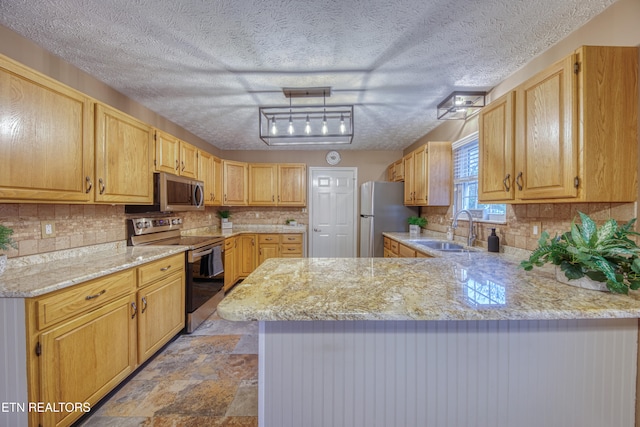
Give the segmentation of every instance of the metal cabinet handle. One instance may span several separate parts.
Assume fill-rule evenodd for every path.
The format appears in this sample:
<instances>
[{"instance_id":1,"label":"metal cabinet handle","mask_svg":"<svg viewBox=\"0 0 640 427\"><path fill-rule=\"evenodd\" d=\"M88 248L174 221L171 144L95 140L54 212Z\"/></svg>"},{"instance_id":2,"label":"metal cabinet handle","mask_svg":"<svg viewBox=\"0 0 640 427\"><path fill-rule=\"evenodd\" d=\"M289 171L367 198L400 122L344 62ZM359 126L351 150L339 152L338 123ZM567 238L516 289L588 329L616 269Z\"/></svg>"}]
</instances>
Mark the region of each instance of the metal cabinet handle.
<instances>
[{"instance_id":1,"label":"metal cabinet handle","mask_svg":"<svg viewBox=\"0 0 640 427\"><path fill-rule=\"evenodd\" d=\"M142 304L143 304L142 308L141 313L144 313L146 311L147 305L147 301L146 296L144 297L142 297Z\"/></svg>"},{"instance_id":2,"label":"metal cabinet handle","mask_svg":"<svg viewBox=\"0 0 640 427\"><path fill-rule=\"evenodd\" d=\"M103 179L101 178L99 178L99 192L100 194L104 194L105 190L106 190L106 186Z\"/></svg>"},{"instance_id":3,"label":"metal cabinet handle","mask_svg":"<svg viewBox=\"0 0 640 427\"><path fill-rule=\"evenodd\" d=\"M515 181L518 187L518 190L522 191L523 189L523 176L522 178L523 173L521 172L519 172L517 176Z\"/></svg>"},{"instance_id":4,"label":"metal cabinet handle","mask_svg":"<svg viewBox=\"0 0 640 427\"><path fill-rule=\"evenodd\" d=\"M175 170L177 171L179 168L179 162L176 158L175 164L176 162Z\"/></svg>"},{"instance_id":5,"label":"metal cabinet handle","mask_svg":"<svg viewBox=\"0 0 640 427\"><path fill-rule=\"evenodd\" d=\"M272 202L276 201L275 200L275 196L273 194L272 196Z\"/></svg>"},{"instance_id":6,"label":"metal cabinet handle","mask_svg":"<svg viewBox=\"0 0 640 427\"><path fill-rule=\"evenodd\" d=\"M92 189L93 185L91 178L88 176L87 175L85 179L88 186L84 192L88 194Z\"/></svg>"},{"instance_id":7,"label":"metal cabinet handle","mask_svg":"<svg viewBox=\"0 0 640 427\"><path fill-rule=\"evenodd\" d=\"M102 295L106 293L106 289L101 290L103 291L98 292L98 293L93 295L89 295L85 297L85 300L89 300L97 298Z\"/></svg>"},{"instance_id":8,"label":"metal cabinet handle","mask_svg":"<svg viewBox=\"0 0 640 427\"><path fill-rule=\"evenodd\" d=\"M182 162L182 167L181 171L184 171L185 169L185 164L186 163Z\"/></svg>"},{"instance_id":9,"label":"metal cabinet handle","mask_svg":"<svg viewBox=\"0 0 640 427\"><path fill-rule=\"evenodd\" d=\"M159 270L163 272L165 271L168 271L171 267L171 265L166 266L168 267L164 267Z\"/></svg>"},{"instance_id":10,"label":"metal cabinet handle","mask_svg":"<svg viewBox=\"0 0 640 427\"><path fill-rule=\"evenodd\" d=\"M504 180L503 179L503 184L506 192L509 192L510 190L510 174L507 174Z\"/></svg>"},{"instance_id":11,"label":"metal cabinet handle","mask_svg":"<svg viewBox=\"0 0 640 427\"><path fill-rule=\"evenodd\" d=\"M132 312L131 317L132 319L135 318L135 317L137 313L137 306L135 302L132 302L131 305Z\"/></svg>"}]
</instances>

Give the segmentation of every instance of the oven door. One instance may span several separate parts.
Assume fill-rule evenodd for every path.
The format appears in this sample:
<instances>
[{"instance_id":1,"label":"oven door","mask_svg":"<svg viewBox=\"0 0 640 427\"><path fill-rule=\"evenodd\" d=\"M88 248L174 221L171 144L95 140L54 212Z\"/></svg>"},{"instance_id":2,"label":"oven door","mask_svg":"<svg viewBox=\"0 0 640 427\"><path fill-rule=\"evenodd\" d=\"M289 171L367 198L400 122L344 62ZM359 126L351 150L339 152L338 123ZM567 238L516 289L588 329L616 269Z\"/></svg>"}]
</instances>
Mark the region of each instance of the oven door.
<instances>
[{"instance_id":1,"label":"oven door","mask_svg":"<svg viewBox=\"0 0 640 427\"><path fill-rule=\"evenodd\" d=\"M187 313L193 313L222 291L224 283L224 273L222 261L224 245L221 243L201 249L188 251L187 256L186 300L186 309Z\"/></svg>"}]
</instances>

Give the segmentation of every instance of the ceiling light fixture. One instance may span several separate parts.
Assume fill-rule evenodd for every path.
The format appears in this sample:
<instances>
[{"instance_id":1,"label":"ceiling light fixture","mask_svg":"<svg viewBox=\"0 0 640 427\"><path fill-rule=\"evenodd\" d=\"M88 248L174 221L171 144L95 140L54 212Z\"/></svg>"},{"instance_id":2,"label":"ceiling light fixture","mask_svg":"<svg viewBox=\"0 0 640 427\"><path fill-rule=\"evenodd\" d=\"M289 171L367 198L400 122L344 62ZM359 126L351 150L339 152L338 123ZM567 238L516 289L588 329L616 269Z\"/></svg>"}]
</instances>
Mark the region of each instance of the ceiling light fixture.
<instances>
[{"instance_id":1,"label":"ceiling light fixture","mask_svg":"<svg viewBox=\"0 0 640 427\"><path fill-rule=\"evenodd\" d=\"M437 118L440 120L464 120L478 111L485 106L486 92L472 91L454 91L437 106Z\"/></svg>"},{"instance_id":2,"label":"ceiling light fixture","mask_svg":"<svg viewBox=\"0 0 640 427\"><path fill-rule=\"evenodd\" d=\"M283 88L284 95L289 99L289 107L259 107L259 115L260 137L268 146L314 145L342 145L351 143L353 136L353 105L326 105L326 97L331 96L331 87L320 87L318 88ZM311 98L314 97L323 97L323 105L292 105L292 98Z\"/></svg>"}]
</instances>

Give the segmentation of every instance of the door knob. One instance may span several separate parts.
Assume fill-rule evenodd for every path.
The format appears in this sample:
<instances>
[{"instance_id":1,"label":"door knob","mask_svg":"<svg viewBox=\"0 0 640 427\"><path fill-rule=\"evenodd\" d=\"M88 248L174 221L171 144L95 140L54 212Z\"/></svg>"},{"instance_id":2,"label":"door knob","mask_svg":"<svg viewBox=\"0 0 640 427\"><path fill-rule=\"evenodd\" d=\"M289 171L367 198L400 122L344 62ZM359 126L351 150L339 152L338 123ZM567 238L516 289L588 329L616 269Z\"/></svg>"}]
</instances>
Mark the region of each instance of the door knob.
<instances>
[{"instance_id":1,"label":"door knob","mask_svg":"<svg viewBox=\"0 0 640 427\"><path fill-rule=\"evenodd\" d=\"M313 232L321 232L321 229L317 228L312 229L315 231Z\"/></svg>"}]
</instances>

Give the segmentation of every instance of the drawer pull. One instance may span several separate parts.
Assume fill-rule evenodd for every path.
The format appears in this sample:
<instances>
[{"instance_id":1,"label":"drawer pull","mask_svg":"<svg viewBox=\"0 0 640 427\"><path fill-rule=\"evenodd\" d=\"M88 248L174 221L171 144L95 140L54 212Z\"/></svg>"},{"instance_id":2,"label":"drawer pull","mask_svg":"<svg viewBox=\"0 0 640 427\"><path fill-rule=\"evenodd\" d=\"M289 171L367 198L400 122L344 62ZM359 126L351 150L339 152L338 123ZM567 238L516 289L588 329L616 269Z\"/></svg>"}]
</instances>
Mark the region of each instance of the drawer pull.
<instances>
[{"instance_id":1,"label":"drawer pull","mask_svg":"<svg viewBox=\"0 0 640 427\"><path fill-rule=\"evenodd\" d=\"M147 301L146 296L142 298L142 308L141 313L145 313L147 306Z\"/></svg>"},{"instance_id":2,"label":"drawer pull","mask_svg":"<svg viewBox=\"0 0 640 427\"><path fill-rule=\"evenodd\" d=\"M93 295L89 295L85 297L85 300L89 300L97 298L102 295L106 293L106 289L104 289L98 293Z\"/></svg>"},{"instance_id":3,"label":"drawer pull","mask_svg":"<svg viewBox=\"0 0 640 427\"><path fill-rule=\"evenodd\" d=\"M294 251L297 249L293 248L288 248L288 251Z\"/></svg>"},{"instance_id":4,"label":"drawer pull","mask_svg":"<svg viewBox=\"0 0 640 427\"><path fill-rule=\"evenodd\" d=\"M135 302L133 302L132 301L131 306L132 311L131 318L134 319L137 313L137 306Z\"/></svg>"},{"instance_id":5,"label":"drawer pull","mask_svg":"<svg viewBox=\"0 0 640 427\"><path fill-rule=\"evenodd\" d=\"M164 267L159 270L161 271L168 271L171 267L171 265L166 266L168 267Z\"/></svg>"}]
</instances>

